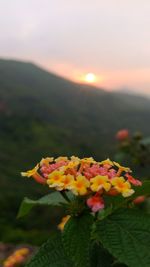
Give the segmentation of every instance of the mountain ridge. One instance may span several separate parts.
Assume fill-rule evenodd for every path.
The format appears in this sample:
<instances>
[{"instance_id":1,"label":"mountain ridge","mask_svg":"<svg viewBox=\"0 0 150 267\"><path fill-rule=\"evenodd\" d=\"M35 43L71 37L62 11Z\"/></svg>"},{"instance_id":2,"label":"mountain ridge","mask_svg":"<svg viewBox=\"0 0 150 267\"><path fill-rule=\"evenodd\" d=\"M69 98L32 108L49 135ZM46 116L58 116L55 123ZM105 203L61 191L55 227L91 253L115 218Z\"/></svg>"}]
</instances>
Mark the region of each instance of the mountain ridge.
<instances>
[{"instance_id":1,"label":"mountain ridge","mask_svg":"<svg viewBox=\"0 0 150 267\"><path fill-rule=\"evenodd\" d=\"M121 128L128 128L134 131L142 129L145 134L150 134L150 127L147 123L150 113L150 102L147 98L114 92L108 92L86 84L82 85L75 83L44 70L32 63L28 62L26 63L15 60L8 60L0 59L0 109L1 123L0 136L4 133L3 129L8 128L13 132L14 128L18 122L18 128L23 128L22 121L27 124L28 132L33 134L35 130L31 130L32 126L49 128L49 132L53 132L52 127L56 131L54 139L58 136L61 141L65 145L69 144L70 153L77 152L80 154L94 154L99 158L108 153L109 149L108 141L111 148L115 132ZM56 143L55 154L66 152L67 149L59 150L59 144ZM22 137L22 142L26 142L26 133L19 133ZM41 151L45 151L46 145L46 139L45 141L44 148L40 147ZM104 144L101 148L102 154L98 149L99 144ZM19 140L21 138L18 133L15 138ZM62 131L66 137L61 138ZM40 140L40 133L36 133L38 137ZM81 150L78 148L84 146ZM44 129L41 130L43 135ZM104 152L106 148L106 153Z\"/></svg>"},{"instance_id":2,"label":"mountain ridge","mask_svg":"<svg viewBox=\"0 0 150 267\"><path fill-rule=\"evenodd\" d=\"M30 77L41 72L44 76L45 79L53 79L56 81L61 80L61 82L63 82L68 86L69 83L70 88L69 87L70 91L72 87L70 85L71 85L77 89L79 90L79 88L84 91L91 91L92 95L94 93L100 94L115 95L134 97L136 97L142 99L147 102L149 102L150 100L145 97L147 96L141 96L134 94L130 94L123 92L118 91L110 92L105 90L105 89L90 85L86 84L76 83L49 71L34 63L27 61L27 62L15 60L10 59L12 60L6 59L8 60L2 59L0 57L0 75L3 75L4 67L9 68L16 68L17 72L16 73L17 75L19 65L20 65L22 69L23 65L28 76L30 72ZM7 79L13 77L8 77L8 72L7 75ZM36 74L35 71L33 74L33 69L36 70ZM31 85L30 82L29 85Z\"/></svg>"}]
</instances>

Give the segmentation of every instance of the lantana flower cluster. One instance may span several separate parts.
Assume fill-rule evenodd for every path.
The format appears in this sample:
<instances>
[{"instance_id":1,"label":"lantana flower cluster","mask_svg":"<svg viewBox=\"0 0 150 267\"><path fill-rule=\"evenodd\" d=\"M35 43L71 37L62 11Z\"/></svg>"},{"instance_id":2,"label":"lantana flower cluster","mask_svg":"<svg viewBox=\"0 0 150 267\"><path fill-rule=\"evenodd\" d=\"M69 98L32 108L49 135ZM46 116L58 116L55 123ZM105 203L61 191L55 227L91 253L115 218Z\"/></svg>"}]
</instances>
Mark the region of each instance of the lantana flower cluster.
<instances>
[{"instance_id":1,"label":"lantana flower cluster","mask_svg":"<svg viewBox=\"0 0 150 267\"><path fill-rule=\"evenodd\" d=\"M55 159L51 157L43 158L33 169L26 172L21 172L22 176L32 177L39 183L43 184L47 184L49 187L58 191L71 191L74 195L81 196L85 196L87 205L94 213L104 208L105 205L104 200L104 195L108 194L114 196L120 194L125 198L130 196L135 192L131 185L137 186L141 186L142 184L140 180L134 178L131 174L131 169L127 167L121 166L120 164L109 159L99 162L95 161L92 157L90 158L80 158L73 156L71 158L65 157L59 157Z\"/></svg>"}]
</instances>

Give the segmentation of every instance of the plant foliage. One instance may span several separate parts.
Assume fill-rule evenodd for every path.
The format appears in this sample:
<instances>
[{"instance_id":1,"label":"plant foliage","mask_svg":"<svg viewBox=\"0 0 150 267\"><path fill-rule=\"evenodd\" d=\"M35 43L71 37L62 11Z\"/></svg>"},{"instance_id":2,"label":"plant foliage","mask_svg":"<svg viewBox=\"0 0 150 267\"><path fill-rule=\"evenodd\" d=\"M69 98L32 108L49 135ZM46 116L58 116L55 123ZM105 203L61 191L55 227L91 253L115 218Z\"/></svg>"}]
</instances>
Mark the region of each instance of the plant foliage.
<instances>
[{"instance_id":1,"label":"plant foliage","mask_svg":"<svg viewBox=\"0 0 150 267\"><path fill-rule=\"evenodd\" d=\"M51 236L48 241L44 244L42 246L36 254L26 266L27 267L70 267L68 266L73 267L73 266L70 260L68 260L64 252L61 240L61 236L58 234L54 236Z\"/></svg>"},{"instance_id":2,"label":"plant foliage","mask_svg":"<svg viewBox=\"0 0 150 267\"><path fill-rule=\"evenodd\" d=\"M18 213L18 217L20 217L24 216L29 213L29 212L34 206L39 205L46 205L55 206L59 206L66 203L66 201L59 192L53 192L37 200L33 200L28 198L24 198L24 200L22 202Z\"/></svg>"},{"instance_id":3,"label":"plant foliage","mask_svg":"<svg viewBox=\"0 0 150 267\"><path fill-rule=\"evenodd\" d=\"M140 213L139 210L128 210L124 209L120 210L101 221L98 221L96 225L96 236L97 238L111 254L121 262L126 264L131 267L146 267L150 266L150 255L149 251L150 245L150 216Z\"/></svg>"},{"instance_id":4,"label":"plant foliage","mask_svg":"<svg viewBox=\"0 0 150 267\"><path fill-rule=\"evenodd\" d=\"M93 216L85 214L77 217L72 217L67 223L63 232L63 241L64 247L68 256L73 262L75 267L82 267L82 266L86 267L90 267L90 247L91 231L93 220Z\"/></svg>"}]
</instances>

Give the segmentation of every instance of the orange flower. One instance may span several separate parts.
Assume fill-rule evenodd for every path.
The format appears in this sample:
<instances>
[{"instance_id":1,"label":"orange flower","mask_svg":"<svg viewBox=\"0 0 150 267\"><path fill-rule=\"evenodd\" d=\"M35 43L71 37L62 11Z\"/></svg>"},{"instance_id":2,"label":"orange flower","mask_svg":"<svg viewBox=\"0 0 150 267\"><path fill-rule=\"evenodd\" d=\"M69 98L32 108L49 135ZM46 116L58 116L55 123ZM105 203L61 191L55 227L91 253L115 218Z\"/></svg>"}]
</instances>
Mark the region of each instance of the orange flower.
<instances>
[{"instance_id":1,"label":"orange flower","mask_svg":"<svg viewBox=\"0 0 150 267\"><path fill-rule=\"evenodd\" d=\"M68 188L69 189L76 195L83 195L87 194L89 186L90 186L90 182L84 177L86 176L79 175L76 177L76 181L75 179Z\"/></svg>"},{"instance_id":2,"label":"orange flower","mask_svg":"<svg viewBox=\"0 0 150 267\"><path fill-rule=\"evenodd\" d=\"M65 189L63 190L69 189L70 186L74 180L74 176L69 174L65 175L63 175L61 180L62 186L59 186L59 191L61 188L61 190Z\"/></svg>"},{"instance_id":3,"label":"orange flower","mask_svg":"<svg viewBox=\"0 0 150 267\"><path fill-rule=\"evenodd\" d=\"M58 226L58 229L62 231L64 230L64 227L67 222L70 218L72 216L68 215L64 217L63 217L61 222Z\"/></svg>"},{"instance_id":4,"label":"orange flower","mask_svg":"<svg viewBox=\"0 0 150 267\"><path fill-rule=\"evenodd\" d=\"M37 172L39 168L39 164L37 164L34 168L25 172L21 172L21 175L26 177L30 177L37 173Z\"/></svg>"},{"instance_id":5,"label":"orange flower","mask_svg":"<svg viewBox=\"0 0 150 267\"><path fill-rule=\"evenodd\" d=\"M50 188L56 188L58 190L62 190L63 188L63 184L62 180L65 176L64 177L64 172L62 171L58 171L57 170L53 171L53 172L49 174L47 181L47 185L48 184Z\"/></svg>"},{"instance_id":6,"label":"orange flower","mask_svg":"<svg viewBox=\"0 0 150 267\"><path fill-rule=\"evenodd\" d=\"M123 197L127 197L131 196L134 192L133 188L132 190L131 188L131 184L122 177L116 177L112 179L111 182L114 187L118 192L122 194Z\"/></svg>"},{"instance_id":7,"label":"orange flower","mask_svg":"<svg viewBox=\"0 0 150 267\"><path fill-rule=\"evenodd\" d=\"M91 184L92 182L91 189L92 191L97 192L101 189L105 189L105 191L109 191L111 187L110 180L109 182L108 176L104 176L98 175L94 177L95 178L90 179Z\"/></svg>"}]
</instances>

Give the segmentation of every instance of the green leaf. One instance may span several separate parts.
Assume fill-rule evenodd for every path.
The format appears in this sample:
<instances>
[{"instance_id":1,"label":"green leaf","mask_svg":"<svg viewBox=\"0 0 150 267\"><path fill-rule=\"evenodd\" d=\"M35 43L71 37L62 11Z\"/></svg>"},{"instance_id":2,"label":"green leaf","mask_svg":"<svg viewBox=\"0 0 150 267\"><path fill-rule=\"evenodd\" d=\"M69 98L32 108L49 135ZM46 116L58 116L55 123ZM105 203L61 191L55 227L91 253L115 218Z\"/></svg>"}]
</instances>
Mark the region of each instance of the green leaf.
<instances>
[{"instance_id":1,"label":"green leaf","mask_svg":"<svg viewBox=\"0 0 150 267\"><path fill-rule=\"evenodd\" d=\"M28 198L25 197L22 202L19 209L18 213L17 218L20 218L24 216L29 213L33 206L35 206L34 200L32 204L32 200Z\"/></svg>"},{"instance_id":2,"label":"green leaf","mask_svg":"<svg viewBox=\"0 0 150 267\"><path fill-rule=\"evenodd\" d=\"M91 255L91 267L108 267L112 266L114 261L113 257L109 254L107 250L106 250L101 246L97 244L94 244L92 248Z\"/></svg>"},{"instance_id":3,"label":"green leaf","mask_svg":"<svg viewBox=\"0 0 150 267\"><path fill-rule=\"evenodd\" d=\"M111 254L119 260L119 262L127 264L127 266L132 267L150 267L150 255L149 251L150 247L150 216L146 214L143 214L137 210L129 209L131 210L123 209L109 216L105 219L97 222L96 229L96 237Z\"/></svg>"},{"instance_id":4,"label":"green leaf","mask_svg":"<svg viewBox=\"0 0 150 267\"><path fill-rule=\"evenodd\" d=\"M129 201L131 201L130 198L125 198L121 195L114 196L106 195L104 196L104 200L106 208L98 212L98 218L99 220L103 220L103 219L122 207L127 207L128 200Z\"/></svg>"},{"instance_id":5,"label":"green leaf","mask_svg":"<svg viewBox=\"0 0 150 267\"><path fill-rule=\"evenodd\" d=\"M62 243L61 238L61 234L60 236L59 234L52 237L44 244L42 246L36 254L30 261L31 262L27 263L25 267L73 267L73 265L70 260L68 260L64 252Z\"/></svg>"},{"instance_id":6,"label":"green leaf","mask_svg":"<svg viewBox=\"0 0 150 267\"><path fill-rule=\"evenodd\" d=\"M29 213L29 212L34 206L39 205L43 205L60 206L62 204L66 204L67 202L60 193L61 192L53 192L37 200L32 200L28 198L24 198L24 199L21 204L18 214L18 218L22 217Z\"/></svg>"},{"instance_id":7,"label":"green leaf","mask_svg":"<svg viewBox=\"0 0 150 267\"><path fill-rule=\"evenodd\" d=\"M71 217L65 226L63 233L63 242L65 250L68 256L73 262L75 266L76 267L90 267L90 248L91 230L93 222L93 216L89 214L80 215L82 216L75 217Z\"/></svg>"}]
</instances>

